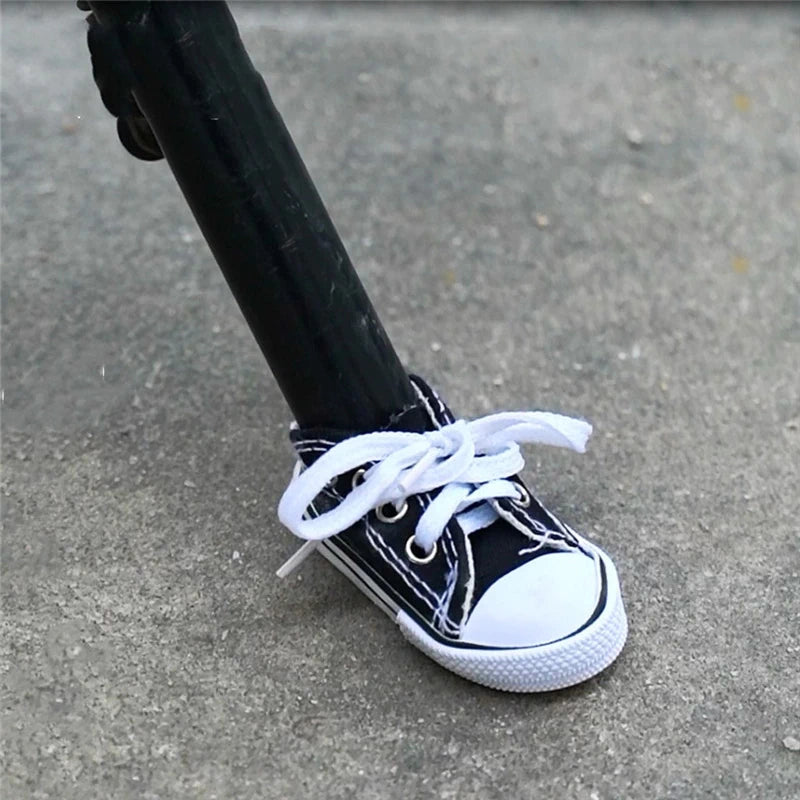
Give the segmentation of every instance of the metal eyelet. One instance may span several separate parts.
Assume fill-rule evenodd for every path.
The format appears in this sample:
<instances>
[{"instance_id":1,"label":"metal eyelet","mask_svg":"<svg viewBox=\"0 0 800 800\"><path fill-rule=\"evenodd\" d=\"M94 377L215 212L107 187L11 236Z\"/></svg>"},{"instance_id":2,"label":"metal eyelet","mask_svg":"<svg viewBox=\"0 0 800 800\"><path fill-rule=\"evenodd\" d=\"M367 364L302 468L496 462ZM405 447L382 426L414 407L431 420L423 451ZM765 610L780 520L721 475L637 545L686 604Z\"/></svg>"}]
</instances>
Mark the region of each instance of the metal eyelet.
<instances>
[{"instance_id":1,"label":"metal eyelet","mask_svg":"<svg viewBox=\"0 0 800 800\"><path fill-rule=\"evenodd\" d=\"M416 564L428 564L436 557L438 548L437 542L434 543L429 553L420 556L415 553L415 549L419 549L415 542L413 534L407 541L405 547L405 551L407 556L410 561Z\"/></svg>"},{"instance_id":2,"label":"metal eyelet","mask_svg":"<svg viewBox=\"0 0 800 800\"><path fill-rule=\"evenodd\" d=\"M527 508L531 503L531 496L525 486L520 483L516 484L516 488L520 495L520 497L513 500L517 505L523 508Z\"/></svg>"},{"instance_id":3,"label":"metal eyelet","mask_svg":"<svg viewBox=\"0 0 800 800\"><path fill-rule=\"evenodd\" d=\"M363 483L363 479L366 472L366 468L360 468L354 472L352 477L351 484L352 488L354 489L362 483Z\"/></svg>"},{"instance_id":4,"label":"metal eyelet","mask_svg":"<svg viewBox=\"0 0 800 800\"><path fill-rule=\"evenodd\" d=\"M399 509L395 507L391 502L379 507L374 511L378 520L385 523L393 523L404 517L408 509L408 503L404 500ZM388 513L384 509L389 510Z\"/></svg>"}]
</instances>

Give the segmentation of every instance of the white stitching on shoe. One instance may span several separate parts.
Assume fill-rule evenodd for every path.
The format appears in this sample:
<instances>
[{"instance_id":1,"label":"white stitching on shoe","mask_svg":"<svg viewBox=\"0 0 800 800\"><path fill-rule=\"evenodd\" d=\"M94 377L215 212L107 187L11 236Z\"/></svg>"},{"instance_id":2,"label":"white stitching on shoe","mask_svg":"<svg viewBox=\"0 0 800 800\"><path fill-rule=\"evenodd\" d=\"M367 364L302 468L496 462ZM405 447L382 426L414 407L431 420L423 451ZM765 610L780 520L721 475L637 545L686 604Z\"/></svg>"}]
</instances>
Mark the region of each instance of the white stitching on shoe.
<instances>
[{"instance_id":1,"label":"white stitching on shoe","mask_svg":"<svg viewBox=\"0 0 800 800\"><path fill-rule=\"evenodd\" d=\"M442 426L442 425L439 419L436 415L426 396L422 392L416 384L412 380L412 385L419 399L422 403L426 410L430 419L439 430Z\"/></svg>"},{"instance_id":2,"label":"white stitching on shoe","mask_svg":"<svg viewBox=\"0 0 800 800\"><path fill-rule=\"evenodd\" d=\"M457 577L459 570L460 562L454 541L454 535L451 522L446 528L443 538L443 547L449 568L454 571ZM459 632L461 628L461 623L451 618L450 614L451 610L451 603L455 590L455 582L448 593L447 604L446 618ZM473 579L471 565L469 559L467 561L467 585ZM470 537L462 535L462 539L464 542L465 549L469 549L468 538Z\"/></svg>"},{"instance_id":3,"label":"white stitching on shoe","mask_svg":"<svg viewBox=\"0 0 800 800\"><path fill-rule=\"evenodd\" d=\"M434 614L433 619L433 624L441 630L450 627L450 622L444 614L445 605L449 607L449 602L452 596L455 587L457 570L453 568L448 571L445 590Z\"/></svg>"},{"instance_id":4,"label":"white stitching on shoe","mask_svg":"<svg viewBox=\"0 0 800 800\"><path fill-rule=\"evenodd\" d=\"M568 550L573 548L557 533L545 529L544 538L537 543L534 547L525 549L526 553L536 552L546 545L555 547L557 549ZM537 542L527 525L517 518L514 513L510 513L503 509L500 503L494 502L492 505L501 517L508 522L525 535L532 541ZM555 533L555 539L551 534Z\"/></svg>"},{"instance_id":5,"label":"white stitching on shoe","mask_svg":"<svg viewBox=\"0 0 800 800\"><path fill-rule=\"evenodd\" d=\"M454 581L450 591L446 587L445 594L447 598L447 610L443 620L458 636L464 628L469 611L474 588L475 578L474 563L469 537L462 533L462 540L467 557L466 561L467 577L465 592L465 597L462 607L461 619L457 621L450 616L452 610L451 603L455 588L456 582ZM443 548L450 567L448 544L455 562L454 576L457 576L460 561L454 540L454 534L452 528L453 520L445 528L443 539ZM430 493L424 493L429 503L431 499ZM445 602L443 596L442 607L443 609Z\"/></svg>"},{"instance_id":6,"label":"white stitching on shoe","mask_svg":"<svg viewBox=\"0 0 800 800\"><path fill-rule=\"evenodd\" d=\"M462 625L450 616L452 608L452 601L458 580L459 570L459 562L455 552L456 561L448 575L448 580L447 585L441 606L443 613L443 626L447 626L451 630L460 633ZM446 548L448 541L451 547L453 547L452 542L448 539L444 539Z\"/></svg>"},{"instance_id":7,"label":"white stitching on shoe","mask_svg":"<svg viewBox=\"0 0 800 800\"><path fill-rule=\"evenodd\" d=\"M432 393L439 406L439 418L446 424L453 422L455 418L445 405L437 392L432 389Z\"/></svg>"},{"instance_id":8,"label":"white stitching on shoe","mask_svg":"<svg viewBox=\"0 0 800 800\"><path fill-rule=\"evenodd\" d=\"M430 418L438 428L453 422L455 418L443 402L440 396L433 388L429 388L439 407L439 412L438 416L432 407L431 407L427 398L415 381L412 378L411 383L418 397L422 402L428 412Z\"/></svg>"},{"instance_id":9,"label":"white stitching on shoe","mask_svg":"<svg viewBox=\"0 0 800 800\"><path fill-rule=\"evenodd\" d=\"M372 544L377 553L383 558L386 563L393 567L403 580L417 597L421 600L434 612L436 607L429 598L420 593L408 579L402 569L404 565L396 562L397 556L369 523L365 522L368 539ZM431 592L438 603L439 596ZM414 575L407 570L406 567L406 574ZM422 582L426 589L431 590ZM389 556L396 560L392 561Z\"/></svg>"},{"instance_id":10,"label":"white stitching on shoe","mask_svg":"<svg viewBox=\"0 0 800 800\"><path fill-rule=\"evenodd\" d=\"M452 533L449 523L444 532L442 539L442 549L448 569L444 590L434 616L434 625L437 616L441 620L440 624L442 629L452 626L449 619L449 602L455 587L455 579L457 575L457 555L452 540ZM430 504L431 498L429 493L425 493L424 497ZM447 607L447 611L445 614L445 607Z\"/></svg>"},{"instance_id":11,"label":"white stitching on shoe","mask_svg":"<svg viewBox=\"0 0 800 800\"><path fill-rule=\"evenodd\" d=\"M547 528L544 524L530 516L527 510L515 504L512 504L512 513L520 515L539 533L543 535L550 540L560 540L569 545L577 546L577 542L566 532L562 523L528 490L529 493L533 499L550 519L557 524L560 530L555 530Z\"/></svg>"},{"instance_id":12,"label":"white stitching on shoe","mask_svg":"<svg viewBox=\"0 0 800 800\"><path fill-rule=\"evenodd\" d=\"M454 541L454 535L452 526L455 522L451 521L446 527L442 538L443 544L443 550L448 568L448 581L438 611L444 611L446 605L446 610L442 619L442 624L447 626L453 632L460 634L464 623L464 614L459 622L450 617L452 597L455 591L456 580L459 570L460 561ZM468 554L467 563L467 587L474 585L474 567ZM469 537L462 534L465 550L470 551ZM424 497L429 504L431 500L430 493L424 493ZM449 582L451 575L454 579L451 586Z\"/></svg>"},{"instance_id":13,"label":"white stitching on shoe","mask_svg":"<svg viewBox=\"0 0 800 800\"><path fill-rule=\"evenodd\" d=\"M467 556L468 578L465 589L461 618L458 624L459 632L462 631L466 623L471 608L475 582L475 571L473 553L469 536L464 536L463 539L465 550Z\"/></svg>"},{"instance_id":14,"label":"white stitching on shoe","mask_svg":"<svg viewBox=\"0 0 800 800\"><path fill-rule=\"evenodd\" d=\"M526 510L520 507L514 506L511 511L517 518L522 517L538 533L544 536L549 536L550 538L565 539L561 533L548 528L540 521L530 516Z\"/></svg>"},{"instance_id":15,"label":"white stitching on shoe","mask_svg":"<svg viewBox=\"0 0 800 800\"><path fill-rule=\"evenodd\" d=\"M401 560L397 554L383 538L379 532L367 521L367 530L369 534L374 535L389 554L400 571L411 576L412 580L427 591L437 602L440 600L440 595L433 590L421 577L411 570L405 562Z\"/></svg>"}]
</instances>

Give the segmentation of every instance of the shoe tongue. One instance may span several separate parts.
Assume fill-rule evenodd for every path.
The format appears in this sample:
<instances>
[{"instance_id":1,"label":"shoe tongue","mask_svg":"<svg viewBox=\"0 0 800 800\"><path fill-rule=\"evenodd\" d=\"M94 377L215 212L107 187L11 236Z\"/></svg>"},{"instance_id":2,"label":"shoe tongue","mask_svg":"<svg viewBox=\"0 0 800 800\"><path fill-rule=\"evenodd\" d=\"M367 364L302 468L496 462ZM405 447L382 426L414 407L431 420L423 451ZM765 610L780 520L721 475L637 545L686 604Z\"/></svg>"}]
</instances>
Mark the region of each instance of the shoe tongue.
<instances>
[{"instance_id":1,"label":"shoe tongue","mask_svg":"<svg viewBox=\"0 0 800 800\"><path fill-rule=\"evenodd\" d=\"M436 393L418 376L410 374L410 380L417 396L417 402L393 415L387 424L379 430L385 431L422 433L435 430L455 420L453 415ZM334 444L364 433L364 431L357 431L318 427L314 428L293 428L290 432L290 439L306 465L310 465Z\"/></svg>"}]
</instances>

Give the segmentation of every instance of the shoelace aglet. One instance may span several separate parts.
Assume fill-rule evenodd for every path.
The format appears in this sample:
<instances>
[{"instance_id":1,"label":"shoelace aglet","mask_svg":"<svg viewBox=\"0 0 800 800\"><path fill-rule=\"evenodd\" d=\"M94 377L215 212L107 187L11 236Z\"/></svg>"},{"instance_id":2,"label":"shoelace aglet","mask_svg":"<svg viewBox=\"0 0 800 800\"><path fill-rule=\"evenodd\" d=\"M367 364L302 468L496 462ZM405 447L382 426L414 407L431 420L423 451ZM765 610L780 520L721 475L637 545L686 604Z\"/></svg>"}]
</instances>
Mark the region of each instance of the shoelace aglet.
<instances>
[{"instance_id":1,"label":"shoelace aglet","mask_svg":"<svg viewBox=\"0 0 800 800\"><path fill-rule=\"evenodd\" d=\"M303 561L315 551L318 544L317 541L310 540L305 542L276 572L277 577L284 578L288 576L301 565Z\"/></svg>"},{"instance_id":2,"label":"shoelace aglet","mask_svg":"<svg viewBox=\"0 0 800 800\"><path fill-rule=\"evenodd\" d=\"M399 508L405 498L409 493L409 488L417 478L427 470L440 456L440 452L432 447L408 472L398 483L398 488L400 488L404 496L395 502L395 507Z\"/></svg>"}]
</instances>

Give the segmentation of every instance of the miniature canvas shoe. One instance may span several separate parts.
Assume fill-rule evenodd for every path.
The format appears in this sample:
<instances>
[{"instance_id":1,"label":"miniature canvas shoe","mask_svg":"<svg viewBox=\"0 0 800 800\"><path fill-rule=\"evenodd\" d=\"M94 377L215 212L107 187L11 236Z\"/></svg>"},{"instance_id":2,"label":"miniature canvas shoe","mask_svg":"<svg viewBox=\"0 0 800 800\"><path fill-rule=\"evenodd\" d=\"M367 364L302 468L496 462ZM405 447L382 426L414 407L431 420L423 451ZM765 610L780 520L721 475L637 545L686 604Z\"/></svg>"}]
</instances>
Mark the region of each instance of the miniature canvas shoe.
<instances>
[{"instance_id":1,"label":"miniature canvas shoe","mask_svg":"<svg viewBox=\"0 0 800 800\"><path fill-rule=\"evenodd\" d=\"M520 443L548 444L583 452L592 428L587 422L546 412L504 412L469 422L456 420L439 398L421 379L411 376L419 402L396 417L388 429L360 435L334 430L292 430L291 437L300 460L278 508L279 519L306 543L277 573L284 577L315 549L342 572L397 623L405 637L437 663L465 678L495 689L522 692L555 690L585 681L611 664L625 645L627 625L616 569L608 556L546 510L517 475L523 466Z\"/></svg>"}]
</instances>

